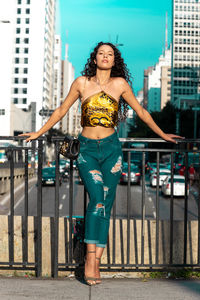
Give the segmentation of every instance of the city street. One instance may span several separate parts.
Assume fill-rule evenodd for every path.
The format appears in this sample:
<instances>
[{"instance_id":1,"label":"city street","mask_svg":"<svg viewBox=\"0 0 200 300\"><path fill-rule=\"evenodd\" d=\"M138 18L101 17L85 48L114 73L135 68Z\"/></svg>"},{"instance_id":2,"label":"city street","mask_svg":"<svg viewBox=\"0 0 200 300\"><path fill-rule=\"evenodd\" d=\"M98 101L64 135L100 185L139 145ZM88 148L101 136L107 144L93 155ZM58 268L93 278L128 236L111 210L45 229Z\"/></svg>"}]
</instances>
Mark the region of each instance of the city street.
<instances>
[{"instance_id":1,"label":"city street","mask_svg":"<svg viewBox=\"0 0 200 300\"><path fill-rule=\"evenodd\" d=\"M145 185L145 219L156 219L156 188L152 188L149 183L149 176L146 174ZM130 207L129 209L131 218L141 219L142 185L131 185L131 196ZM44 186L42 189L43 196L42 205L43 216L54 216L55 196L55 186ZM75 170L74 175L74 191L73 212L73 216L83 216L83 193L84 189L83 185L79 182L78 177ZM116 203L116 216L119 217L126 218L127 214L127 185L121 185L119 184L117 188ZM60 216L69 216L69 181L62 181L59 191L59 208ZM28 205L28 215L36 215L37 209L37 189L36 178L31 180L29 184ZM197 220L197 198L198 194L195 186L191 186L188 201L188 220ZM159 218L162 220L169 220L170 216L170 197L163 197L159 189L159 204L160 208L159 213ZM15 215L23 215L24 205L24 186L23 184L15 189L15 208L14 206ZM184 220L184 197L174 197L174 220ZM6 194L0 197L0 214L9 214L9 194Z\"/></svg>"}]
</instances>

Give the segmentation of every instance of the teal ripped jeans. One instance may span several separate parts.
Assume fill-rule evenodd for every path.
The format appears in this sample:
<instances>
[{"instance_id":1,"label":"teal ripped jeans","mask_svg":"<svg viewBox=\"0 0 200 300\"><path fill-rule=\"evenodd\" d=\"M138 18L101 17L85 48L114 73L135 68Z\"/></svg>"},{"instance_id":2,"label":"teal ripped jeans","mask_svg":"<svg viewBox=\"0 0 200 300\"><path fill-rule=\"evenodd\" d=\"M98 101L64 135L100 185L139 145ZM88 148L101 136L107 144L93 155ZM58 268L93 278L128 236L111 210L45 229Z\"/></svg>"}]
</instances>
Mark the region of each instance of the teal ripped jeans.
<instances>
[{"instance_id":1,"label":"teal ripped jeans","mask_svg":"<svg viewBox=\"0 0 200 300\"><path fill-rule=\"evenodd\" d=\"M94 244L98 247L105 247L107 243L108 232L109 228L111 210L115 199L117 185L121 175L122 159L122 152L121 145L116 132L111 135L102 139L89 139L80 134L78 138L80 141L80 152L77 161L77 165L81 179L89 195L89 203L87 208L85 224L85 236L84 243Z\"/></svg>"}]
</instances>

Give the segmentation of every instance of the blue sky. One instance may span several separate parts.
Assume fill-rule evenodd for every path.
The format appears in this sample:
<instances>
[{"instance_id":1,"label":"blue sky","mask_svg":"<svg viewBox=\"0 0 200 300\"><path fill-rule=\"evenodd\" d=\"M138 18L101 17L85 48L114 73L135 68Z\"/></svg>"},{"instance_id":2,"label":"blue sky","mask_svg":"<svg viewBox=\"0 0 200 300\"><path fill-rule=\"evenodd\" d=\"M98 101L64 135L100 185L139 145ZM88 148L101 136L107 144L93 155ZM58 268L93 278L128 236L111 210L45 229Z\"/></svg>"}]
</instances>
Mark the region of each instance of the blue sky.
<instances>
[{"instance_id":1,"label":"blue sky","mask_svg":"<svg viewBox=\"0 0 200 300\"><path fill-rule=\"evenodd\" d=\"M160 1L162 0L144 0L140 1L128 0L58 0L57 11L57 27L56 31L61 34L62 42L62 55L64 59L64 49L65 43L69 43L69 59L75 67L75 77L78 77L84 66L90 53L99 41L110 41L115 44L117 35L119 35L119 42L124 45L119 47L123 57L133 77L133 86L135 94L143 85L143 75L144 69L156 63L163 50L165 41L165 18L166 10L168 13L169 43L171 39L171 10L172 0Z\"/></svg>"}]
</instances>

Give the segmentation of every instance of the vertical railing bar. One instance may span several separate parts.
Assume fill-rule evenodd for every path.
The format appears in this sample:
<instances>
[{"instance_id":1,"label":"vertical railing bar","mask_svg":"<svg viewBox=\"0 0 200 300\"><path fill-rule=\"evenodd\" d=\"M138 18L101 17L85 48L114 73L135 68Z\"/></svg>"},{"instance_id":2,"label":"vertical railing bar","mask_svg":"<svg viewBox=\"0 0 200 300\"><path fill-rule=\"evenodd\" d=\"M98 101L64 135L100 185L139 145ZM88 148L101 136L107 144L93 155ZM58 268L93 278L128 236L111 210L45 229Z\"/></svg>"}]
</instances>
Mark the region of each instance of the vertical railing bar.
<instances>
[{"instance_id":1,"label":"vertical railing bar","mask_svg":"<svg viewBox=\"0 0 200 300\"><path fill-rule=\"evenodd\" d=\"M25 187L24 187L25 189L24 194L25 192L24 207L24 214L22 217L22 242L23 256L23 260L24 266L28 261L28 149L25 149Z\"/></svg>"},{"instance_id":2,"label":"vertical railing bar","mask_svg":"<svg viewBox=\"0 0 200 300\"><path fill-rule=\"evenodd\" d=\"M137 233L137 220L134 219L133 225L134 229L133 227L134 235L135 249L135 262L138 266L138 246L137 242L138 244Z\"/></svg>"},{"instance_id":3,"label":"vertical railing bar","mask_svg":"<svg viewBox=\"0 0 200 300\"><path fill-rule=\"evenodd\" d=\"M108 234L107 244L107 248L106 246L107 250L107 263L109 266L111 262L110 257L110 241L109 236ZM107 268L110 269L110 267Z\"/></svg>"},{"instance_id":4,"label":"vertical railing bar","mask_svg":"<svg viewBox=\"0 0 200 300\"><path fill-rule=\"evenodd\" d=\"M142 195L141 212L142 216L141 229L141 265L145 264L144 263L144 231L145 213L145 153L143 150L142 155Z\"/></svg>"},{"instance_id":5,"label":"vertical railing bar","mask_svg":"<svg viewBox=\"0 0 200 300\"><path fill-rule=\"evenodd\" d=\"M130 262L130 210L131 192L131 153L132 152L128 151L128 177L127 194L127 266Z\"/></svg>"},{"instance_id":6,"label":"vertical railing bar","mask_svg":"<svg viewBox=\"0 0 200 300\"><path fill-rule=\"evenodd\" d=\"M157 152L157 179L156 196L156 264L158 264L159 254L159 183L160 177L158 176L160 176L159 172L160 158L160 154L161 153Z\"/></svg>"},{"instance_id":7,"label":"vertical railing bar","mask_svg":"<svg viewBox=\"0 0 200 300\"><path fill-rule=\"evenodd\" d=\"M115 264L116 250L116 198L113 205L113 234L112 249L112 263Z\"/></svg>"},{"instance_id":8,"label":"vertical railing bar","mask_svg":"<svg viewBox=\"0 0 200 300\"><path fill-rule=\"evenodd\" d=\"M8 217L9 235L9 265L12 266L14 262L14 164L13 151L11 148L10 162L10 214Z\"/></svg>"},{"instance_id":9,"label":"vertical railing bar","mask_svg":"<svg viewBox=\"0 0 200 300\"><path fill-rule=\"evenodd\" d=\"M41 277L42 271L42 174L43 154L43 140L38 139L38 172L37 191L37 204L36 233L36 254L37 252L36 259L36 275L37 277Z\"/></svg>"},{"instance_id":10,"label":"vertical railing bar","mask_svg":"<svg viewBox=\"0 0 200 300\"><path fill-rule=\"evenodd\" d=\"M73 247L72 242L73 244L72 236L73 232L72 228L73 226L72 222L73 210L73 160L70 160L70 169L69 186L69 262L72 263L73 255Z\"/></svg>"},{"instance_id":11,"label":"vertical railing bar","mask_svg":"<svg viewBox=\"0 0 200 300\"><path fill-rule=\"evenodd\" d=\"M172 151L171 154L171 178L170 189L171 193L170 204L170 264L174 263L173 262L173 222L174 216L173 197L173 193L174 189L173 185L174 181L173 179L174 171L174 155Z\"/></svg>"},{"instance_id":12,"label":"vertical railing bar","mask_svg":"<svg viewBox=\"0 0 200 300\"><path fill-rule=\"evenodd\" d=\"M68 253L69 249L68 244L68 229L67 218L64 218L64 233L65 249L65 263L67 264L69 260L69 256Z\"/></svg>"},{"instance_id":13,"label":"vertical railing bar","mask_svg":"<svg viewBox=\"0 0 200 300\"><path fill-rule=\"evenodd\" d=\"M198 237L198 241L197 245L198 243L197 260L199 266L200 264L200 176L199 174L198 185L198 235L197 239ZM200 155L199 157L199 166L198 171L200 175Z\"/></svg>"},{"instance_id":14,"label":"vertical railing bar","mask_svg":"<svg viewBox=\"0 0 200 300\"><path fill-rule=\"evenodd\" d=\"M54 212L54 237L55 241L54 248L54 266L53 277L56 278L58 277L58 257L59 233L59 156L58 145L58 141L55 141L55 154L56 162L55 166L56 166L55 172L56 177L55 192Z\"/></svg>"},{"instance_id":15,"label":"vertical railing bar","mask_svg":"<svg viewBox=\"0 0 200 300\"><path fill-rule=\"evenodd\" d=\"M187 190L188 186L188 152L186 152L185 155L185 194L184 217L184 247L183 260L184 264L186 264L187 258L187 246L188 234L187 230L188 216L188 194Z\"/></svg>"},{"instance_id":16,"label":"vertical railing bar","mask_svg":"<svg viewBox=\"0 0 200 300\"><path fill-rule=\"evenodd\" d=\"M119 219L119 223L120 229L119 227L120 233L120 238L121 252L121 263L123 267L124 265L124 250L123 235L123 225L122 221L123 223L122 219Z\"/></svg>"}]
</instances>

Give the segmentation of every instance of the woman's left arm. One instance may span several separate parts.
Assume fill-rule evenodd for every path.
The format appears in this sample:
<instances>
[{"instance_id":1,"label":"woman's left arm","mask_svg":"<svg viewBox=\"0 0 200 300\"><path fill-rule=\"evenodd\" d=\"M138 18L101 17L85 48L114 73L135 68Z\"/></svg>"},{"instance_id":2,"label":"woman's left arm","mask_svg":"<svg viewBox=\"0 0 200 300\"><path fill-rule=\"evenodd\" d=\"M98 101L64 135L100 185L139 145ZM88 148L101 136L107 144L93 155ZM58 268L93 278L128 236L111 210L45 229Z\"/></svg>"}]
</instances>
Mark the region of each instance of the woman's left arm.
<instances>
[{"instance_id":1,"label":"woman's left arm","mask_svg":"<svg viewBox=\"0 0 200 300\"><path fill-rule=\"evenodd\" d=\"M184 139L183 138L183 137L172 134L168 134L163 132L154 121L148 111L141 106L134 95L130 86L125 80L123 80L122 87L123 93L122 91L122 96L124 99L132 109L136 112L140 119L146 123L155 133L165 140L170 142L177 143L175 139L174 138Z\"/></svg>"}]
</instances>

